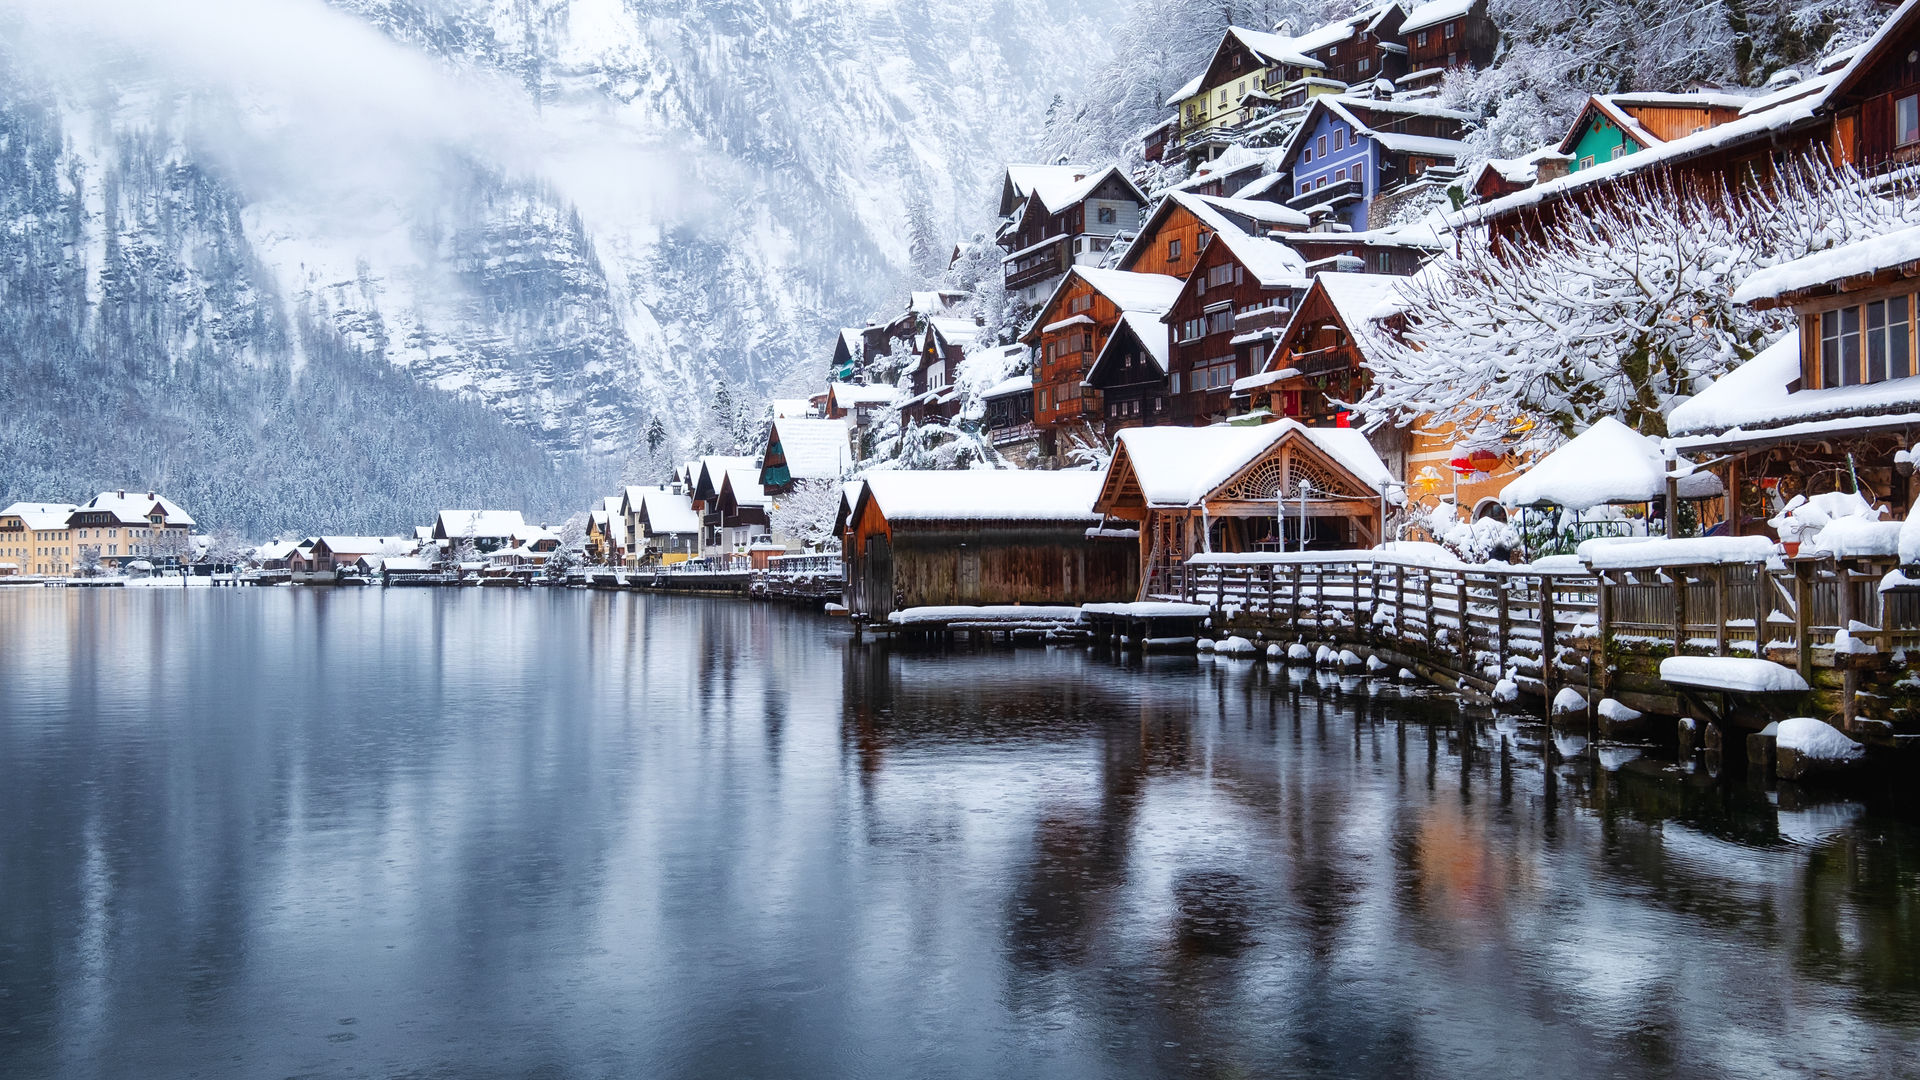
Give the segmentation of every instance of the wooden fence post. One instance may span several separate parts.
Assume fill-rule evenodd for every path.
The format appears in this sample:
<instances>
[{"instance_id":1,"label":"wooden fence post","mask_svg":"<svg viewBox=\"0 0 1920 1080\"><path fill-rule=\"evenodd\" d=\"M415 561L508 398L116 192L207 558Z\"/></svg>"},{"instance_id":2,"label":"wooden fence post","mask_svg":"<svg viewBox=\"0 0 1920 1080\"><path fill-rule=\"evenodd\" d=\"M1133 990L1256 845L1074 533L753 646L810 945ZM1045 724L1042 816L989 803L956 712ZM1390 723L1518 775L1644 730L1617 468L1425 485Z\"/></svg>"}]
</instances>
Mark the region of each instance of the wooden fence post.
<instances>
[{"instance_id":1,"label":"wooden fence post","mask_svg":"<svg viewBox=\"0 0 1920 1080\"><path fill-rule=\"evenodd\" d=\"M1727 605L1727 567L1723 564L1715 566L1713 575L1715 620L1716 626L1716 656L1726 657L1729 651L1727 623L1728 612Z\"/></svg>"},{"instance_id":2,"label":"wooden fence post","mask_svg":"<svg viewBox=\"0 0 1920 1080\"><path fill-rule=\"evenodd\" d=\"M1457 633L1458 639L1457 655L1461 666L1460 673L1464 676L1470 673L1472 667L1470 626L1468 601L1469 583L1469 574L1465 571L1457 571L1456 584Z\"/></svg>"},{"instance_id":3,"label":"wooden fence post","mask_svg":"<svg viewBox=\"0 0 1920 1080\"><path fill-rule=\"evenodd\" d=\"M1499 636L1495 651L1497 661L1504 679L1508 664L1510 632L1511 626L1508 587L1512 579L1504 575L1495 576L1497 603L1497 632Z\"/></svg>"},{"instance_id":4,"label":"wooden fence post","mask_svg":"<svg viewBox=\"0 0 1920 1080\"><path fill-rule=\"evenodd\" d=\"M1543 575L1539 580L1539 621L1542 647L1540 672L1544 695L1548 703L1549 717L1555 693L1555 670L1557 649L1553 589L1553 579L1551 575Z\"/></svg>"}]
</instances>

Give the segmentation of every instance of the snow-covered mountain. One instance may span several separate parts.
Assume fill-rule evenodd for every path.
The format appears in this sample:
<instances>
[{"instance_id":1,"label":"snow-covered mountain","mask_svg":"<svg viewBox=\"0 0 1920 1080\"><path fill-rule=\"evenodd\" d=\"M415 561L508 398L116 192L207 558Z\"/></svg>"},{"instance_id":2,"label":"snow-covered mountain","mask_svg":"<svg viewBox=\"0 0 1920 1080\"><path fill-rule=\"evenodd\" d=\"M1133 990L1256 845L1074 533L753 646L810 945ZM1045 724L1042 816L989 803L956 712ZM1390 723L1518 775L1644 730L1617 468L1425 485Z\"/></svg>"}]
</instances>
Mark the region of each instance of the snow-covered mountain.
<instances>
[{"instance_id":1,"label":"snow-covered mountain","mask_svg":"<svg viewBox=\"0 0 1920 1080\"><path fill-rule=\"evenodd\" d=\"M880 307L984 218L1002 161L1031 152L1048 105L1098 64L1114 4L1088 0L143 0L0 0L0 468L0 501L160 483L202 517L255 530L392 527L443 504L504 502L553 511L610 482L654 423L690 445L715 431L710 400L748 401L815 376L833 327Z\"/></svg>"}]
</instances>

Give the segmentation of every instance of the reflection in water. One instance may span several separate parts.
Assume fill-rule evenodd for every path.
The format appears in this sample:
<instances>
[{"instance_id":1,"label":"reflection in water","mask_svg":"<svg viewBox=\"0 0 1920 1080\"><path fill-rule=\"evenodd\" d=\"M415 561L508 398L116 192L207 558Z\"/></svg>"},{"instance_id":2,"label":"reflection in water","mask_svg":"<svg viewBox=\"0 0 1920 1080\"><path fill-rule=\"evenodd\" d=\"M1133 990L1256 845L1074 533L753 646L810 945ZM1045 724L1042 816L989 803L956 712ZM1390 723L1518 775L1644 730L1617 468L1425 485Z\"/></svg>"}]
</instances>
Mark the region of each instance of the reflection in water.
<instances>
[{"instance_id":1,"label":"reflection in water","mask_svg":"<svg viewBox=\"0 0 1920 1080\"><path fill-rule=\"evenodd\" d=\"M1676 769L1660 750L1615 755L1523 725L1470 721L1416 687L1223 658L1116 665L1078 649L921 653L853 643L830 621L747 603L573 592L286 589L179 593L0 590L0 1058L7 1076L593 1076L1663 1075L1902 1074L1920 1054L1917 836L1883 811Z\"/></svg>"}]
</instances>

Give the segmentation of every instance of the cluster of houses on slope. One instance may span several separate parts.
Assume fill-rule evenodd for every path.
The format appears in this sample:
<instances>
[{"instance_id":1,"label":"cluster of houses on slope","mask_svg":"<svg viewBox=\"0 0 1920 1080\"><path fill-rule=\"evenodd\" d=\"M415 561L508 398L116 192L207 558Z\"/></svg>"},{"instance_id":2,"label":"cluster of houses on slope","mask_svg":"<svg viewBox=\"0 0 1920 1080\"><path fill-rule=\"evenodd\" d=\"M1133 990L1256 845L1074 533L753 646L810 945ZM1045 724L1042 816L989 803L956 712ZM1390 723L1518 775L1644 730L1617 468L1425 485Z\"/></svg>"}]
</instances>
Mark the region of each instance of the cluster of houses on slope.
<instances>
[{"instance_id":1,"label":"cluster of houses on slope","mask_svg":"<svg viewBox=\"0 0 1920 1080\"><path fill-rule=\"evenodd\" d=\"M980 426L1013 463L1062 464L1069 437L1092 433L1112 446L1130 429L1294 422L1309 429L1344 429L1372 377L1371 355L1405 317L1395 286L1450 241L1450 229L1485 226L1502 242L1525 243L1556 216L1579 213L1610 186L1655 169L1702 186L1764 183L1782 161L1821 154L1873 175L1914 165L1920 149L1920 6L1904 3L1870 41L1807 72L1784 72L1762 90L1593 95L1558 142L1463 174L1457 165L1469 116L1437 105L1432 90L1447 67L1485 63L1494 38L1483 1L1441 0L1411 7L1395 3L1299 35L1228 29L1206 70L1171 100L1177 114L1149 134L1148 157L1184 161L1193 174L1151 199L1121 170L1064 164L1008 166L1003 183L1001 242L1006 290L1034 304L1020 337L1028 356L1015 375L985 390ZM1712 460L1730 496L1719 519L1734 533L1755 528L1755 489L1785 494L1818 473L1840 473L1898 511L1908 504L1920 393L1914 254L1891 237L1834 260L1764 275L1738 297L1758 308L1792 307L1801 332L1672 415L1679 450ZM1499 495L1522 462L1457 448L1446 433L1419 422L1371 434L1373 449L1411 501L1504 517ZM857 409L902 408L902 421L953 418L950 388L970 330L930 306L908 310L916 347L905 389L832 384L825 412L870 425ZM853 372L901 326L845 332L835 346L835 378Z\"/></svg>"},{"instance_id":2,"label":"cluster of houses on slope","mask_svg":"<svg viewBox=\"0 0 1920 1080\"><path fill-rule=\"evenodd\" d=\"M190 556L194 519L175 503L153 491L104 491L84 504L19 502L0 510L0 576L68 577L85 572L156 568L179 564Z\"/></svg>"}]
</instances>

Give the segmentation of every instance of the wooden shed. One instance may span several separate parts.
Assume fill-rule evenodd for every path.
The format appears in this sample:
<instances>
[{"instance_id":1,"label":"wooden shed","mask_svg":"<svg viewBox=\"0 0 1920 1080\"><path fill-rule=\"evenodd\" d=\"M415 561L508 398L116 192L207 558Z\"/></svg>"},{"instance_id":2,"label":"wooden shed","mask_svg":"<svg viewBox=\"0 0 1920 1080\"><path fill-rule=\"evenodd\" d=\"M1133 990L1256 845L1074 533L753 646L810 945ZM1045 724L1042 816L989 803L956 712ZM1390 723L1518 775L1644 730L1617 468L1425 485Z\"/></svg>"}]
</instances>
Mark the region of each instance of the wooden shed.
<instances>
[{"instance_id":1,"label":"wooden shed","mask_svg":"<svg viewBox=\"0 0 1920 1080\"><path fill-rule=\"evenodd\" d=\"M879 622L896 610L933 606L1027 604L1070 605L1131 600L1137 591L1138 548L1131 532L1103 533L1093 505L1102 477L1093 472L972 471L888 471L869 474L850 510L848 607L854 617Z\"/></svg>"}]
</instances>

